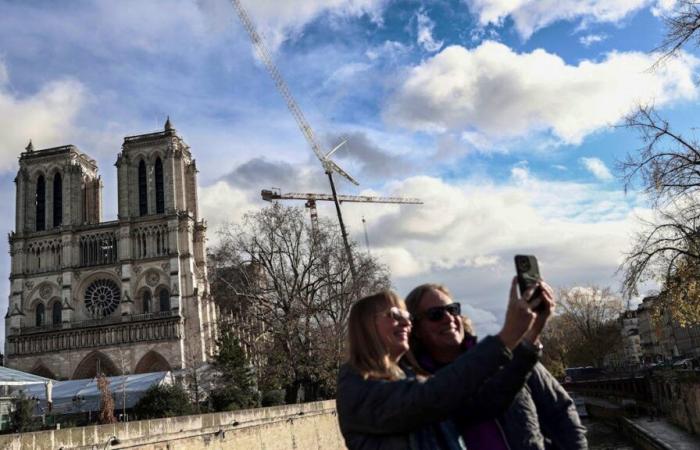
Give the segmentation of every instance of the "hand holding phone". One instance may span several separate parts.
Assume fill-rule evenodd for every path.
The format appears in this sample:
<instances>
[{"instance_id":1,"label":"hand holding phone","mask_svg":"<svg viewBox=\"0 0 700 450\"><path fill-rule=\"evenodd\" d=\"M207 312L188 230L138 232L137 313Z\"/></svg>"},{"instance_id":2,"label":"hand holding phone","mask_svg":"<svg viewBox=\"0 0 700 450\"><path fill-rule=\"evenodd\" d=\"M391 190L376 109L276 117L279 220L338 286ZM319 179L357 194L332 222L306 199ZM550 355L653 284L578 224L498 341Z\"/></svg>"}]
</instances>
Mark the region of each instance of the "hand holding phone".
<instances>
[{"instance_id":1,"label":"hand holding phone","mask_svg":"<svg viewBox=\"0 0 700 450\"><path fill-rule=\"evenodd\" d=\"M516 268L517 279L520 293L521 296L533 285L537 283L541 278L536 257L532 255L516 255L514 259ZM542 297L541 296L541 288L537 288L533 293L528 301L531 310L537 312L541 310Z\"/></svg>"}]
</instances>

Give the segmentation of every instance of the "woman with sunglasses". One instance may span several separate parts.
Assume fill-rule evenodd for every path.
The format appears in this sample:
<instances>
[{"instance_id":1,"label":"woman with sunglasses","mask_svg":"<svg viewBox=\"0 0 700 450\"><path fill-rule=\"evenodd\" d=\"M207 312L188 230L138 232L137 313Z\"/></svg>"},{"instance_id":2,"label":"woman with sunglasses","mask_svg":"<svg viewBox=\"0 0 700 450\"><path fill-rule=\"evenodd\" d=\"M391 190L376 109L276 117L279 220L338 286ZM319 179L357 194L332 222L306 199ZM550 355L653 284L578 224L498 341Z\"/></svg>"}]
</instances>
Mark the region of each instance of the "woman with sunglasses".
<instances>
[{"instance_id":1,"label":"woman with sunglasses","mask_svg":"<svg viewBox=\"0 0 700 450\"><path fill-rule=\"evenodd\" d=\"M483 382L511 359L511 349L515 348L537 316L518 295L514 279L511 289L510 299L503 328L497 336L485 338L472 352L459 358L447 369L431 377L417 377L415 373L399 363L408 350L411 327L410 317L402 300L393 292L384 292L357 300L351 309L348 323L349 345L349 360L340 370L338 381L337 408L341 432L349 449L460 449L464 448L456 428L447 419L472 397Z\"/></svg>"},{"instance_id":2,"label":"woman with sunglasses","mask_svg":"<svg viewBox=\"0 0 700 450\"><path fill-rule=\"evenodd\" d=\"M513 449L542 450L546 448L579 449L587 448L585 429L581 424L572 400L550 373L537 360L536 354L540 352L539 335L554 307L554 296L552 288L540 281L543 309L514 352L512 360L481 386L474 398L464 404L453 418L469 450L498 450ZM414 360L419 364L417 369L433 373L453 363L463 354L475 346L477 341L469 320L461 315L460 304L454 303L447 288L438 284L424 284L414 289L406 298L407 309L415 316L410 344Z\"/></svg>"}]
</instances>

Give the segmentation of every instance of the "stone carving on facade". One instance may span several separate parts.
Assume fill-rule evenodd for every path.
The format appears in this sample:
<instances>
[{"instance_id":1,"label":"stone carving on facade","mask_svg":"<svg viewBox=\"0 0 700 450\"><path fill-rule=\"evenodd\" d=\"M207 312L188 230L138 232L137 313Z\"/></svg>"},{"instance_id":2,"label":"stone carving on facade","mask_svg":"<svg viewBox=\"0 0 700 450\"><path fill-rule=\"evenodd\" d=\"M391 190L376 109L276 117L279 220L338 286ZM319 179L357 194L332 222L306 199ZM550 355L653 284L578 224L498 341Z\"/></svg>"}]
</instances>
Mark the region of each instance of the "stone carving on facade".
<instances>
[{"instance_id":1,"label":"stone carving on facade","mask_svg":"<svg viewBox=\"0 0 700 450\"><path fill-rule=\"evenodd\" d=\"M33 289L34 285L34 282L30 280L25 282L25 285L27 289Z\"/></svg>"},{"instance_id":2,"label":"stone carving on facade","mask_svg":"<svg viewBox=\"0 0 700 450\"><path fill-rule=\"evenodd\" d=\"M62 286L62 280L63 282L62 276L59 275L56 280L57 284L59 287Z\"/></svg>"},{"instance_id":3,"label":"stone carving on facade","mask_svg":"<svg viewBox=\"0 0 700 450\"><path fill-rule=\"evenodd\" d=\"M74 310L74 309L71 305L67 297L66 298L65 296L62 304L62 308L68 310Z\"/></svg>"},{"instance_id":4,"label":"stone carving on facade","mask_svg":"<svg viewBox=\"0 0 700 450\"><path fill-rule=\"evenodd\" d=\"M146 284L151 287L154 287L159 283L160 279L160 274L155 271L149 271L146 276Z\"/></svg>"},{"instance_id":5,"label":"stone carving on facade","mask_svg":"<svg viewBox=\"0 0 700 450\"><path fill-rule=\"evenodd\" d=\"M76 280L80 280L81 274L82 273L78 270L77 269L74 273L74 277Z\"/></svg>"},{"instance_id":6,"label":"stone carving on facade","mask_svg":"<svg viewBox=\"0 0 700 450\"><path fill-rule=\"evenodd\" d=\"M42 285L39 291L39 296L43 299L45 300L49 298L52 294L53 290L52 286L48 284L43 284L45 285Z\"/></svg>"},{"instance_id":7,"label":"stone carving on facade","mask_svg":"<svg viewBox=\"0 0 700 450\"><path fill-rule=\"evenodd\" d=\"M161 264L161 266L162 270L166 272L166 274L170 267L170 266L169 262L165 262Z\"/></svg>"},{"instance_id":8,"label":"stone carving on facade","mask_svg":"<svg viewBox=\"0 0 700 450\"><path fill-rule=\"evenodd\" d=\"M133 267L133 271L135 274L139 274L142 269L141 266L137 265L134 265Z\"/></svg>"}]
</instances>

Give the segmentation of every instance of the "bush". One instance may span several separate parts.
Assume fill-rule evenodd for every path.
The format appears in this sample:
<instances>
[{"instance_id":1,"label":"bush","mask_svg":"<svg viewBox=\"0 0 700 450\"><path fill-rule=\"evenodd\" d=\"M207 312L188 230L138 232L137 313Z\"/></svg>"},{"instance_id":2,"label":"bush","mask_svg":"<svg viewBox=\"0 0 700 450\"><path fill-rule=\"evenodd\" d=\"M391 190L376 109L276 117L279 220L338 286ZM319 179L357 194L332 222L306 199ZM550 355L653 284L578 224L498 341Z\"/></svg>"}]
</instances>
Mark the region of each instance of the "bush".
<instances>
[{"instance_id":1,"label":"bush","mask_svg":"<svg viewBox=\"0 0 700 450\"><path fill-rule=\"evenodd\" d=\"M285 404L285 390L281 389L271 390L264 392L262 399L262 407L282 405Z\"/></svg>"},{"instance_id":2,"label":"bush","mask_svg":"<svg viewBox=\"0 0 700 450\"><path fill-rule=\"evenodd\" d=\"M148 389L144 395L134 407L134 412L140 419L144 419L168 417L187 415L193 413L193 406L188 394L180 385L155 385Z\"/></svg>"},{"instance_id":3,"label":"bush","mask_svg":"<svg viewBox=\"0 0 700 450\"><path fill-rule=\"evenodd\" d=\"M35 428L33 417L33 412L35 403L32 399L26 398L23 392L14 402L14 409L11 414L11 422L10 427L13 432L19 433L29 431Z\"/></svg>"}]
</instances>

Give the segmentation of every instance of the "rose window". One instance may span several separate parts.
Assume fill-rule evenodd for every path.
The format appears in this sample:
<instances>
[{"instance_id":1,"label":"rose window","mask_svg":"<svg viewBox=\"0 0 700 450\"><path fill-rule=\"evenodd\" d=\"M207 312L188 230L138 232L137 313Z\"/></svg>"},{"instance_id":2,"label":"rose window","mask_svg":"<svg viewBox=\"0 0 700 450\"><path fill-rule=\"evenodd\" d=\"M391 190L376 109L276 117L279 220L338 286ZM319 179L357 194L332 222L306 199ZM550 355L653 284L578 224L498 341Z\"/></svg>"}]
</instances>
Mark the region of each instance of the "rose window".
<instances>
[{"instance_id":1,"label":"rose window","mask_svg":"<svg viewBox=\"0 0 700 450\"><path fill-rule=\"evenodd\" d=\"M120 291L116 283L110 280L101 279L95 281L88 286L85 292L85 305L87 309L93 316L100 317L105 317L113 313L116 309L120 301Z\"/></svg>"}]
</instances>

